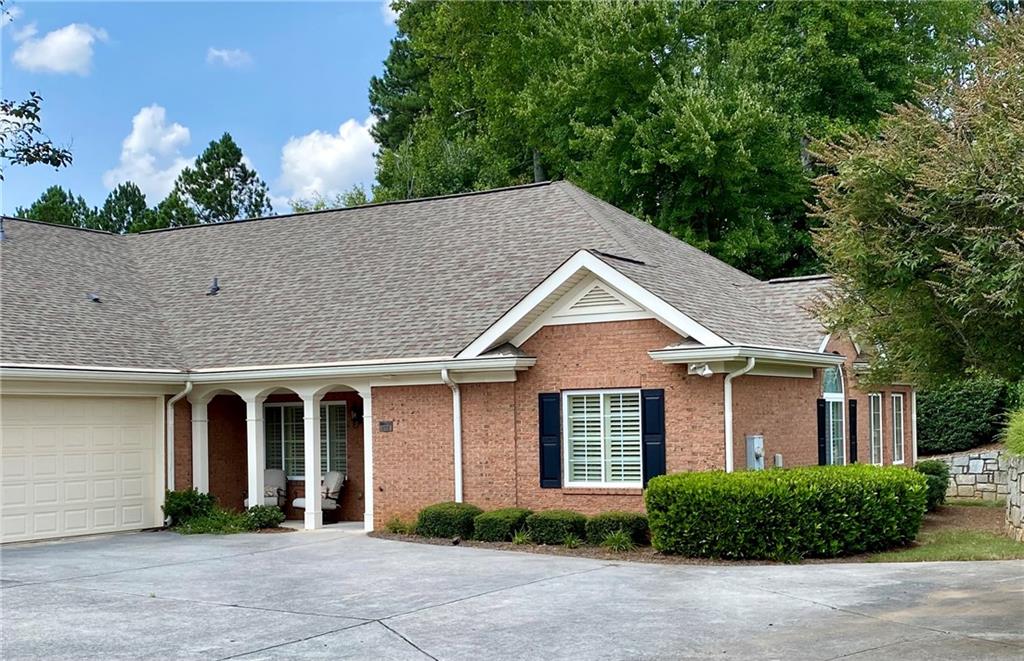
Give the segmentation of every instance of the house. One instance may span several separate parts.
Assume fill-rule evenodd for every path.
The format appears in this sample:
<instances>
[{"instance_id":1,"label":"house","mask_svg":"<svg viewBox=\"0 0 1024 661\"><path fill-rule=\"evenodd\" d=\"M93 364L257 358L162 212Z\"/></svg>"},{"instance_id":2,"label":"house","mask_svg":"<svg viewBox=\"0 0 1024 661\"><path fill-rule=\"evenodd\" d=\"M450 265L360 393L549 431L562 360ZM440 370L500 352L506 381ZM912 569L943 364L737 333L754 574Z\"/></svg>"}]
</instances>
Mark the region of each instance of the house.
<instances>
[{"instance_id":1,"label":"house","mask_svg":"<svg viewBox=\"0 0 1024 661\"><path fill-rule=\"evenodd\" d=\"M118 236L14 219L4 223L0 328L3 439L2 540L11 541L158 526L164 488L199 487L227 506L241 507L246 494L264 493L264 469L283 468L289 477L288 501L317 489L326 469L345 473L340 519L364 521L367 530L434 502L460 499L488 508L643 509L642 488L650 477L667 471L738 470L775 465L912 462L916 454L913 389L901 384L865 393L858 387L858 350L848 338L827 335L806 308L829 284L821 277L759 281L566 183L554 182L450 196ZM313 529L323 523L318 498L307 509L287 511Z\"/></svg>"}]
</instances>

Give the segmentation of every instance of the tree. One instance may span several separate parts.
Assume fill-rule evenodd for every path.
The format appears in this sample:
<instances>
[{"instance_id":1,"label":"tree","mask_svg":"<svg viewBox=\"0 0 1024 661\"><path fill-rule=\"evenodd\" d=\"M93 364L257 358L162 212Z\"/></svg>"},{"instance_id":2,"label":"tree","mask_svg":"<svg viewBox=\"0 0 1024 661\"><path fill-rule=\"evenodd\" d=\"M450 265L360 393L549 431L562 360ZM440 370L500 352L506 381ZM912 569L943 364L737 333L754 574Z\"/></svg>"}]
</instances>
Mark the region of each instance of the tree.
<instances>
[{"instance_id":1,"label":"tree","mask_svg":"<svg viewBox=\"0 0 1024 661\"><path fill-rule=\"evenodd\" d=\"M344 208L368 204L370 201L363 185L355 184L346 192L337 194L332 198L328 198L316 193L309 199L298 199L290 200L289 203L294 213L301 213L338 208Z\"/></svg>"},{"instance_id":2,"label":"tree","mask_svg":"<svg viewBox=\"0 0 1024 661\"><path fill-rule=\"evenodd\" d=\"M258 217L272 214L267 184L246 164L241 150L228 133L224 133L220 140L213 141L196 160L194 166L186 167L180 174L175 185L174 192L192 211L196 220L201 223L210 223L227 221L245 217ZM177 201L172 201L170 206L176 206Z\"/></svg>"},{"instance_id":3,"label":"tree","mask_svg":"<svg viewBox=\"0 0 1024 661\"><path fill-rule=\"evenodd\" d=\"M813 211L824 223L815 240L827 268L836 275L836 292L821 308L822 316L831 327L849 329L862 346L877 348L873 379L891 382L897 377L927 383L976 371L1013 380L1024 378L1024 86L1024 17L993 24L972 53L967 79L958 76L926 92L920 102L901 105L883 119L878 137L862 132L817 147L828 171L816 181L820 201Z\"/></svg>"},{"instance_id":4,"label":"tree","mask_svg":"<svg viewBox=\"0 0 1024 661\"><path fill-rule=\"evenodd\" d=\"M42 97L32 90L27 99L18 101L4 98L0 99L0 162L7 161L17 165L46 164L56 168L67 166L72 162L72 153L66 148L55 146L52 142L44 137L40 123ZM5 8L6 0L0 0L0 17L4 21L13 20L13 15ZM4 169L0 163L0 182L4 177Z\"/></svg>"},{"instance_id":5,"label":"tree","mask_svg":"<svg viewBox=\"0 0 1024 661\"><path fill-rule=\"evenodd\" d=\"M149 225L138 230L147 229L159 229L197 224L199 222L195 212L182 198L175 189L155 208L149 218Z\"/></svg>"},{"instance_id":6,"label":"tree","mask_svg":"<svg viewBox=\"0 0 1024 661\"><path fill-rule=\"evenodd\" d=\"M118 185L109 194L99 212L96 221L96 228L119 234L141 231L140 228L147 228L152 222L151 216L153 211L148 208L145 196L135 183L129 181Z\"/></svg>"},{"instance_id":7,"label":"tree","mask_svg":"<svg viewBox=\"0 0 1024 661\"><path fill-rule=\"evenodd\" d=\"M773 276L817 270L806 203L813 200L813 166L807 150L808 137L829 138L854 129L873 131L882 111L913 96L915 81L935 82L960 68L984 5L972 0L945 2L840 3L836 2L733 2L413 3L402 11L383 77L370 84L378 144L376 200L458 192L533 181L539 174L572 180L592 193L758 276Z\"/></svg>"},{"instance_id":8,"label":"tree","mask_svg":"<svg viewBox=\"0 0 1024 661\"><path fill-rule=\"evenodd\" d=\"M15 216L22 218L55 224L65 225L84 228L95 228L98 214L96 208L90 208L82 196L74 196L70 190L65 190L58 186L51 186L44 191L39 198L27 208L20 207L15 210Z\"/></svg>"}]
</instances>

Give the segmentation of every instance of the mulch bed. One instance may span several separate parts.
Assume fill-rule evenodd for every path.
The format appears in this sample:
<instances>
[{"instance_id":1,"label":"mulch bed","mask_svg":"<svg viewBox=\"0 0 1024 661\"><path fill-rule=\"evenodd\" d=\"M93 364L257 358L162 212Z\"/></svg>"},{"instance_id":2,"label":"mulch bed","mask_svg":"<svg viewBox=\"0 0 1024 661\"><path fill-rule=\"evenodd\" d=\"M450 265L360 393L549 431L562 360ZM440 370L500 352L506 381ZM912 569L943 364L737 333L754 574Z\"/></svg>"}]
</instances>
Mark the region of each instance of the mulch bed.
<instances>
[{"instance_id":1,"label":"mulch bed","mask_svg":"<svg viewBox=\"0 0 1024 661\"><path fill-rule=\"evenodd\" d=\"M926 514L921 530L922 533L946 531L960 531L983 532L998 534L1003 534L1005 523L1005 509L1001 507L969 506L953 506L945 505L938 508L933 512Z\"/></svg>"},{"instance_id":2,"label":"mulch bed","mask_svg":"<svg viewBox=\"0 0 1024 661\"><path fill-rule=\"evenodd\" d=\"M265 528L254 531L260 534L267 534L286 533L297 532L297 530L293 528L283 527L278 527L274 528Z\"/></svg>"}]
</instances>

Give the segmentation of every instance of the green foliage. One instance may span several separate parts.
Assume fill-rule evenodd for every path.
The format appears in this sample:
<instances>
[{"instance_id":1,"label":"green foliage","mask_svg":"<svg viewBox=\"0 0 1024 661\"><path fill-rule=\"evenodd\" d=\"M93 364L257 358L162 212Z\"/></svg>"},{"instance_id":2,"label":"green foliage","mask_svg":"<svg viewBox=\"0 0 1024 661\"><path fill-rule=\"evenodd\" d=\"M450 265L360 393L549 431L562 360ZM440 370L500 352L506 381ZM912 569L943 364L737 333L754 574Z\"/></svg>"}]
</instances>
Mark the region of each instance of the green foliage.
<instances>
[{"instance_id":1,"label":"green foliage","mask_svg":"<svg viewBox=\"0 0 1024 661\"><path fill-rule=\"evenodd\" d=\"M332 198L325 197L316 192L311 198L290 200L289 203L294 213L301 213L338 208L344 208L368 204L370 201L363 186L356 184L346 192L337 194Z\"/></svg>"},{"instance_id":2,"label":"green foliage","mask_svg":"<svg viewBox=\"0 0 1024 661\"><path fill-rule=\"evenodd\" d=\"M285 515L281 509L275 505L256 505L247 510L246 515L248 518L249 524L252 529L276 528L285 521Z\"/></svg>"},{"instance_id":3,"label":"green foliage","mask_svg":"<svg viewBox=\"0 0 1024 661\"><path fill-rule=\"evenodd\" d=\"M474 518L483 512L480 508L466 503L444 502L429 506L420 511L416 526L416 534L427 537L458 537L464 539L472 539L474 530Z\"/></svg>"},{"instance_id":4,"label":"green foliage","mask_svg":"<svg viewBox=\"0 0 1024 661\"><path fill-rule=\"evenodd\" d=\"M576 512L564 510L551 510L530 514L526 520L526 529L532 542L540 544L557 545L563 543L567 535L571 534L581 539L585 537L586 516Z\"/></svg>"},{"instance_id":5,"label":"green foliage","mask_svg":"<svg viewBox=\"0 0 1024 661\"><path fill-rule=\"evenodd\" d=\"M630 552L635 550L637 546L632 537L627 531L619 529L608 533L601 542L601 546L610 550L617 552Z\"/></svg>"},{"instance_id":6,"label":"green foliage","mask_svg":"<svg viewBox=\"0 0 1024 661\"><path fill-rule=\"evenodd\" d=\"M233 512L215 506L209 513L191 518L184 521L174 528L181 534L231 534L249 532L255 529L252 521L246 513Z\"/></svg>"},{"instance_id":7,"label":"green foliage","mask_svg":"<svg viewBox=\"0 0 1024 661\"><path fill-rule=\"evenodd\" d=\"M174 193L194 212L196 220L201 223L211 223L263 216L272 214L268 187L258 175L245 164L241 150L227 132L219 139L210 143L193 165L182 170L175 184Z\"/></svg>"},{"instance_id":8,"label":"green foliage","mask_svg":"<svg viewBox=\"0 0 1024 661\"><path fill-rule=\"evenodd\" d=\"M918 392L918 440L919 452L923 454L935 454L962 451L996 440L1004 419L1007 391L1006 383L997 379L980 377L973 379L952 381Z\"/></svg>"},{"instance_id":9,"label":"green foliage","mask_svg":"<svg viewBox=\"0 0 1024 661\"><path fill-rule=\"evenodd\" d=\"M512 543L516 545L524 545L533 543L528 532L525 530L518 530L513 534L512 539Z\"/></svg>"},{"instance_id":10,"label":"green foliage","mask_svg":"<svg viewBox=\"0 0 1024 661\"><path fill-rule=\"evenodd\" d=\"M132 231L141 231L145 229L159 229L173 227L178 227L197 224L199 220L195 210L189 206L176 189L170 193L165 199L158 204L150 218L150 225Z\"/></svg>"},{"instance_id":11,"label":"green foliage","mask_svg":"<svg viewBox=\"0 0 1024 661\"><path fill-rule=\"evenodd\" d=\"M949 465L942 461L936 460L927 460L918 462L913 469L927 477L927 502L926 506L928 511L933 511L945 501L945 495L949 482Z\"/></svg>"},{"instance_id":12,"label":"green foliage","mask_svg":"<svg viewBox=\"0 0 1024 661\"><path fill-rule=\"evenodd\" d=\"M926 507L926 477L906 468L853 465L783 469L767 471L683 473L656 477L649 482L645 497L654 548L665 553L697 557L794 561L807 557L832 557L887 549L913 541L919 529Z\"/></svg>"},{"instance_id":13,"label":"green foliage","mask_svg":"<svg viewBox=\"0 0 1024 661\"><path fill-rule=\"evenodd\" d=\"M646 515L640 513L612 511L595 515L589 518L586 523L586 538L589 543L595 545L602 544L611 532L624 531L635 545L647 545L649 538L649 527Z\"/></svg>"},{"instance_id":14,"label":"green foliage","mask_svg":"<svg viewBox=\"0 0 1024 661\"><path fill-rule=\"evenodd\" d=\"M1009 419L1004 431L1004 440L1009 451L1010 452L1020 456L1024 456L1024 408L1020 408L1010 414Z\"/></svg>"},{"instance_id":15,"label":"green foliage","mask_svg":"<svg viewBox=\"0 0 1024 661\"><path fill-rule=\"evenodd\" d=\"M479 514L474 521L474 538L483 541L510 541L516 532L524 528L527 517L531 514L531 510L520 508L505 508Z\"/></svg>"},{"instance_id":16,"label":"green foliage","mask_svg":"<svg viewBox=\"0 0 1024 661\"><path fill-rule=\"evenodd\" d=\"M95 228L97 220L97 212L95 208L89 207L85 200L82 196L74 196L70 190L65 190L58 186L51 186L44 191L37 200L27 208L20 207L15 210L15 216L26 219L56 224L85 228Z\"/></svg>"},{"instance_id":17,"label":"green foliage","mask_svg":"<svg viewBox=\"0 0 1024 661\"><path fill-rule=\"evenodd\" d=\"M971 51L968 75L956 75L928 92L918 104L900 106L881 120L880 131L860 132L816 148L828 172L816 181L820 201L814 213L825 225L815 239L828 271L835 274L838 291L820 310L828 326L852 332L863 346L879 348L870 380L889 383L900 377L916 383L937 382L975 371L1018 382L1024 375L1024 162L1024 106L1019 95L1024 86L1024 19L1018 17L990 25L980 44Z\"/></svg>"},{"instance_id":18,"label":"green foliage","mask_svg":"<svg viewBox=\"0 0 1024 661\"><path fill-rule=\"evenodd\" d=\"M412 522L407 522L396 516L391 519L385 524L385 528L389 533L406 535L415 533L416 529L416 523Z\"/></svg>"},{"instance_id":19,"label":"green foliage","mask_svg":"<svg viewBox=\"0 0 1024 661\"><path fill-rule=\"evenodd\" d=\"M577 548L582 545L583 541L580 537L572 533L567 533L563 539L562 543L566 548L573 549Z\"/></svg>"},{"instance_id":20,"label":"green foliage","mask_svg":"<svg viewBox=\"0 0 1024 661\"><path fill-rule=\"evenodd\" d=\"M46 138L41 127L41 107L42 97L33 90L25 100L0 99L0 182L4 179L3 161L18 165L44 164L57 168L68 166L72 161L72 155L69 149L56 146ZM5 2L0 0L0 14L4 20L4 25L15 17L4 7Z\"/></svg>"},{"instance_id":21,"label":"green foliage","mask_svg":"<svg viewBox=\"0 0 1024 661\"><path fill-rule=\"evenodd\" d=\"M165 501L162 507L165 516L169 518L171 526L175 526L195 518L206 516L213 511L215 501L212 495L191 488L186 490L174 491L167 491L165 495Z\"/></svg>"},{"instance_id":22,"label":"green foliage","mask_svg":"<svg viewBox=\"0 0 1024 661\"><path fill-rule=\"evenodd\" d=\"M374 199L383 200L475 190L545 178L568 178L598 196L757 275L776 275L815 268L805 202L813 197L811 161L804 137L832 138L852 129L874 129L880 113L914 96L916 81L934 83L947 71L957 72L983 7L974 1L936 2L838 3L821 0L797 3L612 2L538 3L399 2L398 31L381 76L370 81L370 103L377 122L372 131L380 147Z\"/></svg>"},{"instance_id":23,"label":"green foliage","mask_svg":"<svg viewBox=\"0 0 1024 661\"><path fill-rule=\"evenodd\" d=\"M148 208L145 196L135 183L129 181L118 185L108 196L98 213L95 224L96 228L118 234L140 231L140 228L148 228L153 222L151 218L153 211Z\"/></svg>"}]
</instances>

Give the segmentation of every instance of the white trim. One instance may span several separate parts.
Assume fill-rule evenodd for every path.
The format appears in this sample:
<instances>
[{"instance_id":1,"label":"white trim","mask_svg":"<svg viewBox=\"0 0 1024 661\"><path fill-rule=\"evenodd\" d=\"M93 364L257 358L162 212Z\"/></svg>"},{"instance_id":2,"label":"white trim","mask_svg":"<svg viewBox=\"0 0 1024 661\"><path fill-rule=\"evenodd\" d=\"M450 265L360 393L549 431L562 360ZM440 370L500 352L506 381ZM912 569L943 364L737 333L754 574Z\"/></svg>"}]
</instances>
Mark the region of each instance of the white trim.
<instances>
[{"instance_id":1,"label":"white trim","mask_svg":"<svg viewBox=\"0 0 1024 661\"><path fill-rule=\"evenodd\" d=\"M476 358L497 344L525 317L558 290L560 286L581 270L587 270L651 313L663 323L685 337L691 337L707 346L719 346L729 344L725 340L638 284L586 250L580 250L561 265L456 356L461 359Z\"/></svg>"},{"instance_id":2,"label":"white trim","mask_svg":"<svg viewBox=\"0 0 1024 661\"><path fill-rule=\"evenodd\" d=\"M819 345L818 353L825 353L828 344L832 337L831 333L825 335Z\"/></svg>"},{"instance_id":3,"label":"white trim","mask_svg":"<svg viewBox=\"0 0 1024 661\"><path fill-rule=\"evenodd\" d=\"M918 440L917 417L917 393L916 389L911 389L911 422L912 444L912 462L916 465L918 458Z\"/></svg>"},{"instance_id":4,"label":"white trim","mask_svg":"<svg viewBox=\"0 0 1024 661\"><path fill-rule=\"evenodd\" d=\"M520 346L542 328L548 326L565 325L646 319L657 317L606 283L592 275L587 277L571 289L528 326L508 341L515 346ZM596 286L601 286L622 302L626 309L584 312L568 312L579 300L590 292Z\"/></svg>"},{"instance_id":5,"label":"white trim","mask_svg":"<svg viewBox=\"0 0 1024 661\"><path fill-rule=\"evenodd\" d=\"M647 352L654 361L670 364L717 361L733 359L744 359L752 357L764 361L815 367L829 367L844 364L845 357L837 354L826 354L788 349L753 346L730 345L730 346L661 349Z\"/></svg>"},{"instance_id":6,"label":"white trim","mask_svg":"<svg viewBox=\"0 0 1024 661\"><path fill-rule=\"evenodd\" d=\"M462 411L460 386L451 379L447 369L441 369L441 380L449 387L452 392L453 430L453 453L454 475L454 500L458 503L463 502L463 467L462 434Z\"/></svg>"},{"instance_id":7,"label":"white trim","mask_svg":"<svg viewBox=\"0 0 1024 661\"><path fill-rule=\"evenodd\" d=\"M904 393L900 392L893 392L890 396L892 415L892 447L893 465L901 465L905 463L905 440L906 436L905 423L905 400ZM897 445L896 430L897 432L896 415L896 402L898 398L900 405L899 427L900 433L899 442ZM899 447L900 453L900 459L896 461L896 448Z\"/></svg>"},{"instance_id":8,"label":"white trim","mask_svg":"<svg viewBox=\"0 0 1024 661\"><path fill-rule=\"evenodd\" d=\"M641 388L610 388L602 389L566 390L561 392L562 438L562 445L561 449L563 457L562 467L564 478L562 488L600 488L623 489L639 489L643 487L643 407ZM598 395L601 409L602 449L602 458L604 454L604 398L605 394L636 394L638 398L639 414L639 424L641 435L640 471L641 477L638 482L618 482L570 481L571 473L569 463L569 411L568 400L569 396L592 395ZM604 463L602 459L602 473L604 470Z\"/></svg>"},{"instance_id":9,"label":"white trim","mask_svg":"<svg viewBox=\"0 0 1024 661\"><path fill-rule=\"evenodd\" d=\"M837 366L832 366L836 368L842 393L828 393L823 391L822 397L826 402L826 436L827 440L826 451L827 465L847 465L849 461L849 450L847 446L847 412L845 376L842 369ZM831 409L830 404L839 403L839 411L841 426L839 433L840 444L843 452L842 463L837 464L833 461L834 457L833 449L832 426L830 422ZM824 386L824 374L821 382Z\"/></svg>"}]
</instances>

